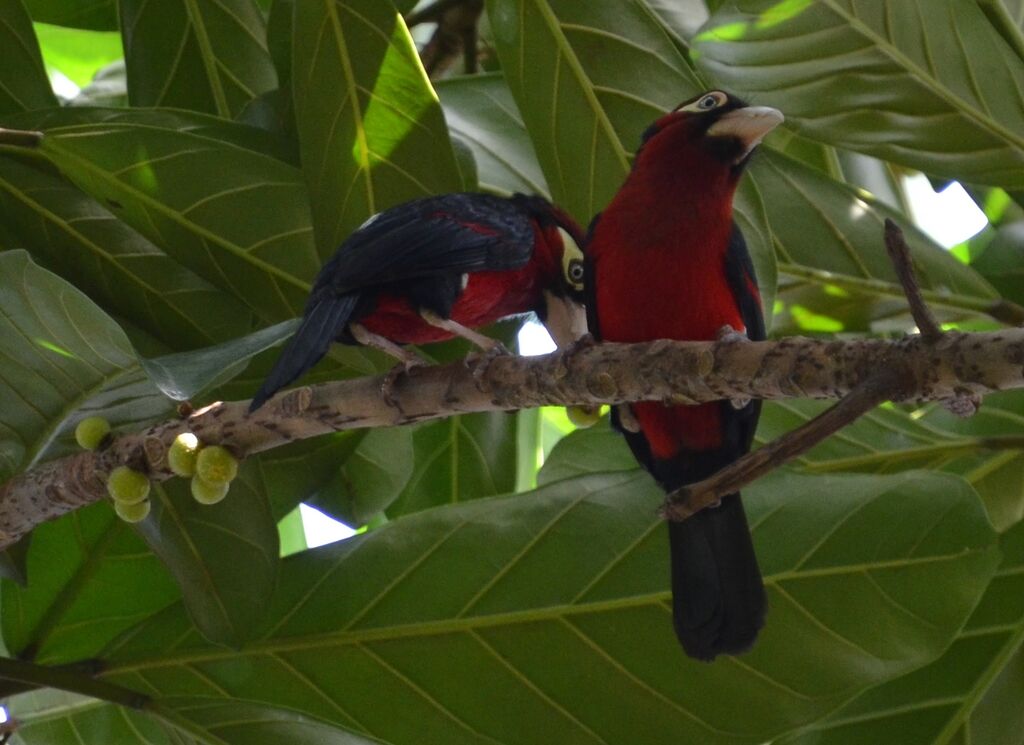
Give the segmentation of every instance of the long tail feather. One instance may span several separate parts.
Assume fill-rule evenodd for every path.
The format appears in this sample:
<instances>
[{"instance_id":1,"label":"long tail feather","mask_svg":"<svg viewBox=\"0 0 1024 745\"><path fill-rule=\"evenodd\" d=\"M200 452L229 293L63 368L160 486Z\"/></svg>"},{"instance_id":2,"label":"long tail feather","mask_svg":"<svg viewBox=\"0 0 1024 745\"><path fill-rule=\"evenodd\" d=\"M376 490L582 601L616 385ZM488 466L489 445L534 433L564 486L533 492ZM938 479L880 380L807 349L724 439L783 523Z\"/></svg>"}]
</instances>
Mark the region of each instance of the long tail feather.
<instances>
[{"instance_id":1,"label":"long tail feather","mask_svg":"<svg viewBox=\"0 0 1024 745\"><path fill-rule=\"evenodd\" d=\"M249 411L254 412L279 390L295 380L312 367L325 355L331 344L347 325L358 299L358 295L351 294L324 298L307 310L301 324L278 358L273 368L250 404Z\"/></svg>"},{"instance_id":2,"label":"long tail feather","mask_svg":"<svg viewBox=\"0 0 1024 745\"><path fill-rule=\"evenodd\" d=\"M719 654L738 654L750 648L764 622L766 607L765 593L740 495L732 494L722 499L719 506L705 509L687 520L669 525L674 625L677 636L687 654L698 659L711 661Z\"/></svg>"}]
</instances>

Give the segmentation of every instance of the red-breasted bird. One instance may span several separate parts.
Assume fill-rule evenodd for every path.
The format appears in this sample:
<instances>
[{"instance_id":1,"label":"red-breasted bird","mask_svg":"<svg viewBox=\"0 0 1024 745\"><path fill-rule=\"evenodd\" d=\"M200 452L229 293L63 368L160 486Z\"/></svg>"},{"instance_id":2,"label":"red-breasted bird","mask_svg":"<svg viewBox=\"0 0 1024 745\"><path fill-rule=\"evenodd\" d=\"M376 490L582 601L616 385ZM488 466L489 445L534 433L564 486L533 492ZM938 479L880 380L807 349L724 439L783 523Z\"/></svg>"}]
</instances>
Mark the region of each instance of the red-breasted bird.
<instances>
[{"instance_id":1,"label":"red-breasted bird","mask_svg":"<svg viewBox=\"0 0 1024 745\"><path fill-rule=\"evenodd\" d=\"M587 314L591 333L600 340L637 343L656 339L715 340L726 325L758 341L766 334L754 270L743 237L733 219L733 193L755 146L784 118L773 108L751 106L724 92L710 90L658 119L645 133L629 176L606 209L594 220L585 246L587 275ZM669 524L674 629L687 655L707 661L722 653L735 654L749 649L763 623L766 605L764 589L739 493L730 495L687 520ZM691 406L644 402L613 411L613 425L623 432L635 456L666 491L701 480L749 451L760 411L759 402L722 402Z\"/></svg>"},{"instance_id":2,"label":"red-breasted bird","mask_svg":"<svg viewBox=\"0 0 1024 745\"><path fill-rule=\"evenodd\" d=\"M419 358L399 345L428 343L462 337L488 351L499 348L498 342L473 330L508 316L535 311L560 347L570 344L585 331L585 317L581 306L583 285L582 231L570 217L542 197L517 194L508 199L480 193L456 193L414 200L376 214L347 238L317 275L301 324L249 406L253 412L278 390L292 382L320 360L334 341L370 346L389 353L411 366Z\"/></svg>"}]
</instances>

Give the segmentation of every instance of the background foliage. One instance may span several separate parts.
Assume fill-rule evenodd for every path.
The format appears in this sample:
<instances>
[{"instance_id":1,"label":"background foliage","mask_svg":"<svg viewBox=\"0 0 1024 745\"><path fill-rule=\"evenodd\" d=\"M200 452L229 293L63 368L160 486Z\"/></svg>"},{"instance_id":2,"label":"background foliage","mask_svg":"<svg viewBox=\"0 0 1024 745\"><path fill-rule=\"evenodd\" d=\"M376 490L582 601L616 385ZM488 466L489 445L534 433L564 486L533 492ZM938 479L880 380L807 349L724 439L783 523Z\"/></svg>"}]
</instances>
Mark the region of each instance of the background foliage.
<instances>
[{"instance_id":1,"label":"background foliage","mask_svg":"<svg viewBox=\"0 0 1024 745\"><path fill-rule=\"evenodd\" d=\"M0 480L69 451L75 423L99 412L124 431L171 414L176 399L247 398L266 372L321 262L348 232L377 210L419 195L462 189L547 193L585 224L621 184L642 131L660 112L716 85L785 111L788 124L770 138L746 176L736 207L773 314L774 334L893 334L912 329L880 239L885 216L904 224L929 301L950 327L991 328L1024 293L1024 3L1006 0L488 0L481 22L481 73L428 82L402 15L416 3L384 0L0 0L0 126L46 132L37 152L0 145ZM11 679L0 683L22 743L645 743L1024 743L1024 395L991 396L978 417L960 422L940 408L879 408L745 495L772 610L763 636L751 654L706 665L684 659L670 632L664 529L652 515L660 493L605 424L575 433L559 411L467 416L411 428L338 434L249 458L228 501L200 508L174 480L155 490L153 515L136 531L101 503L42 526L0 561L3 647L7 655L87 678L83 660L104 679L152 697L145 711ZM919 170L940 186L959 179L986 213L990 227L949 253L912 225L903 178ZM294 510L303 501L366 531L338 544L305 550ZM372 352L338 347L310 376L313 381L372 373L390 364ZM822 410L817 402L767 405L758 438L769 440ZM437 360L455 359L466 349L451 343L426 350ZM517 323L494 329L511 339Z\"/></svg>"}]
</instances>

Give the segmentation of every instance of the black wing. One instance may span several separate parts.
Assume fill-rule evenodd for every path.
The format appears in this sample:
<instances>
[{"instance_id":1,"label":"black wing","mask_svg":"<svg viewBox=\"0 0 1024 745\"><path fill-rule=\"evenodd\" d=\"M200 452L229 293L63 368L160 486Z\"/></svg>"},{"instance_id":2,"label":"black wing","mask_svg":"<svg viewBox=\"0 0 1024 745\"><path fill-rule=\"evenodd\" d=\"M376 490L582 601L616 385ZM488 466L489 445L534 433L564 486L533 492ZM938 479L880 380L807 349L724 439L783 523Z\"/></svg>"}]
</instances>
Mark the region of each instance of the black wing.
<instances>
[{"instance_id":1,"label":"black wing","mask_svg":"<svg viewBox=\"0 0 1024 745\"><path fill-rule=\"evenodd\" d=\"M423 278L480 271L499 271L520 268L530 260L534 246L533 226L529 215L511 200L483 194L460 193L422 199L394 207L373 217L346 240L321 270L314 285L311 304L324 293L343 294Z\"/></svg>"}]
</instances>

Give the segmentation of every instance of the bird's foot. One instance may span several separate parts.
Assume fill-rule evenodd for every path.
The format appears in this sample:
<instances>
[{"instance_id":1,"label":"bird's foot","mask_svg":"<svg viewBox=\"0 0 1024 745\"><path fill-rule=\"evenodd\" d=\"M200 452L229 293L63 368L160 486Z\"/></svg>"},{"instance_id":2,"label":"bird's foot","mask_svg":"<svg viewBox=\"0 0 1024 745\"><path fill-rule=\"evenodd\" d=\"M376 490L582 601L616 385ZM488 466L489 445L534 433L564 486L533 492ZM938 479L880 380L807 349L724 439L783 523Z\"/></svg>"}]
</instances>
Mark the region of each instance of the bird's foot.
<instances>
[{"instance_id":1,"label":"bird's foot","mask_svg":"<svg viewBox=\"0 0 1024 745\"><path fill-rule=\"evenodd\" d=\"M464 363L467 368L471 368L474 381L478 383L487 370L494 359L511 354L507 347L501 342L490 338L490 343L486 348L479 351L469 353L464 359Z\"/></svg>"},{"instance_id":2,"label":"bird's foot","mask_svg":"<svg viewBox=\"0 0 1024 745\"><path fill-rule=\"evenodd\" d=\"M715 341L722 343L741 343L750 341L745 332L735 330L731 325L725 324L717 330Z\"/></svg>"},{"instance_id":3,"label":"bird's foot","mask_svg":"<svg viewBox=\"0 0 1024 745\"><path fill-rule=\"evenodd\" d=\"M720 343L732 344L735 343L745 343L750 341L746 333L735 330L731 325L726 324L719 328L716 334L716 341ZM738 398L730 399L730 403L733 409L740 410L749 405L752 400L748 397Z\"/></svg>"},{"instance_id":4,"label":"bird's foot","mask_svg":"<svg viewBox=\"0 0 1024 745\"><path fill-rule=\"evenodd\" d=\"M630 405L626 404L620 404L615 406L617 414L619 425L622 429L631 433L638 433L641 431L640 424L635 415Z\"/></svg>"},{"instance_id":5,"label":"bird's foot","mask_svg":"<svg viewBox=\"0 0 1024 745\"><path fill-rule=\"evenodd\" d=\"M394 396L395 387L400 377L407 374L414 368L430 366L427 361L415 355L409 355L393 367L385 374L380 387L380 392L383 399L388 406L401 412L401 408Z\"/></svg>"}]
</instances>

